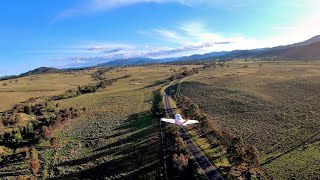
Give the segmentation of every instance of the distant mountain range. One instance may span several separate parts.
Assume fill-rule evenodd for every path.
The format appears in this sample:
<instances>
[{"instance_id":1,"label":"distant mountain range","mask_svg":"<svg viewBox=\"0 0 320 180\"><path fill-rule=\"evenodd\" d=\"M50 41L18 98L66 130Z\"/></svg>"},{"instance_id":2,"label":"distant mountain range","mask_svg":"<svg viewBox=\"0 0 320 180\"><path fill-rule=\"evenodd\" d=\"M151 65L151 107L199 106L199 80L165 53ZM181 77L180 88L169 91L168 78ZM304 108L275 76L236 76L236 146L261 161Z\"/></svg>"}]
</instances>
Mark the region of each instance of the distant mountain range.
<instances>
[{"instance_id":1,"label":"distant mountain range","mask_svg":"<svg viewBox=\"0 0 320 180\"><path fill-rule=\"evenodd\" d=\"M172 58L160 59L142 58L129 58L127 59L120 59L111 61L104 63L99 64L96 66L123 66L138 65L155 64L164 63L177 60L180 58Z\"/></svg>"},{"instance_id":2,"label":"distant mountain range","mask_svg":"<svg viewBox=\"0 0 320 180\"><path fill-rule=\"evenodd\" d=\"M267 48L246 50L240 50L216 52L209 53L203 54L197 54L189 56L180 57L172 58L159 59L145 58L137 58L119 59L96 65L98 66L121 66L144 65L150 64L169 63L179 63L191 61L210 60L216 60L218 59L223 60L227 60L235 58L250 58L248 57L257 58L262 58L273 57L282 58L288 60L320 60L320 35L319 35L312 38L302 42L297 43L284 46L279 46L271 48ZM67 71L72 68L62 70L62 69L51 68L47 67L41 67L34 70L21 74L18 76L9 76L0 78L0 79L9 79L31 75L37 74L52 73Z\"/></svg>"},{"instance_id":3,"label":"distant mountain range","mask_svg":"<svg viewBox=\"0 0 320 180\"><path fill-rule=\"evenodd\" d=\"M209 53L203 54L197 54L189 56L180 57L174 58L161 59L143 58L136 58L120 59L96 65L99 66L120 66L139 65L152 64L173 62L188 61L206 60L213 59L222 59L243 58L256 57L254 58L274 57L283 58L289 60L311 60L320 59L320 34L308 40L302 42L284 46L279 46L271 48L267 48L246 50L240 50L216 52Z\"/></svg>"}]
</instances>

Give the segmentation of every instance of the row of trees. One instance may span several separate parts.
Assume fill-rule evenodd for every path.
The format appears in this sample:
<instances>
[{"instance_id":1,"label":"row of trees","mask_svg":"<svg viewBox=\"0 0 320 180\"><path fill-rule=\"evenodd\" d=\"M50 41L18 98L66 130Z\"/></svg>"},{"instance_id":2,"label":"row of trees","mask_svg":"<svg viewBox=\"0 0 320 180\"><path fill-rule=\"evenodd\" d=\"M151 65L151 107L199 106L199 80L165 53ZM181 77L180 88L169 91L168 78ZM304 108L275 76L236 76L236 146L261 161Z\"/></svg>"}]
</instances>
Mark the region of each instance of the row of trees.
<instances>
[{"instance_id":1,"label":"row of trees","mask_svg":"<svg viewBox=\"0 0 320 180\"><path fill-rule=\"evenodd\" d=\"M99 89L103 89L117 81L117 80L126 78L130 77L130 75L126 75L118 78L106 79L105 79L93 85L90 85L80 86L74 89L71 89L65 92L64 94L51 97L50 100L58 100L71 98L76 97L83 94L93 93L97 91Z\"/></svg>"},{"instance_id":2,"label":"row of trees","mask_svg":"<svg viewBox=\"0 0 320 180\"><path fill-rule=\"evenodd\" d=\"M194 68L190 70L185 69L185 70L176 74L174 74L168 79L172 81L174 80L179 79L189 76L190 76L194 74L199 72L199 71L203 69L203 67L199 68Z\"/></svg>"},{"instance_id":3,"label":"row of trees","mask_svg":"<svg viewBox=\"0 0 320 180\"><path fill-rule=\"evenodd\" d=\"M188 152L186 143L183 140L182 134L179 130L179 128L172 124L166 124L159 121L161 132L160 130L161 152L161 157L162 171L164 179L193 179L194 163L191 159L191 157ZM161 118L166 114L162 102L162 98L160 94L157 94L154 99L153 109L153 113L157 119Z\"/></svg>"},{"instance_id":4,"label":"row of trees","mask_svg":"<svg viewBox=\"0 0 320 180\"><path fill-rule=\"evenodd\" d=\"M100 69L96 71L96 72L92 74L92 78L98 81L100 81L105 80L105 76L104 78L105 73L112 70L113 69L115 68L113 67L105 67L107 68Z\"/></svg>"},{"instance_id":5,"label":"row of trees","mask_svg":"<svg viewBox=\"0 0 320 180\"><path fill-rule=\"evenodd\" d=\"M194 103L187 97L183 96L184 97L178 97L178 106L183 112L185 116L193 119L197 119L200 121L200 125L196 129L199 135L206 136L206 137L212 145L214 147L222 146L226 148L226 154L230 163L235 167L239 166L243 167L244 163L248 169L243 170L242 168L242 173L246 174L251 173L253 168L259 168L258 155L258 151L254 146L250 146L244 143L242 139L234 134L229 129L225 128L222 129L215 120L211 118L201 111L198 105ZM229 178L235 178L234 176Z\"/></svg>"},{"instance_id":6,"label":"row of trees","mask_svg":"<svg viewBox=\"0 0 320 180\"><path fill-rule=\"evenodd\" d=\"M172 75L169 79L169 80L174 81L172 80L180 79L185 77L190 76L197 73L202 70L207 69L215 68L219 67L223 68L225 67L229 68L230 66L230 64L229 63L221 62L215 62L213 63L208 63L201 67L197 68L193 68L190 70L189 70L186 68L181 68L182 72L177 73Z\"/></svg>"}]
</instances>

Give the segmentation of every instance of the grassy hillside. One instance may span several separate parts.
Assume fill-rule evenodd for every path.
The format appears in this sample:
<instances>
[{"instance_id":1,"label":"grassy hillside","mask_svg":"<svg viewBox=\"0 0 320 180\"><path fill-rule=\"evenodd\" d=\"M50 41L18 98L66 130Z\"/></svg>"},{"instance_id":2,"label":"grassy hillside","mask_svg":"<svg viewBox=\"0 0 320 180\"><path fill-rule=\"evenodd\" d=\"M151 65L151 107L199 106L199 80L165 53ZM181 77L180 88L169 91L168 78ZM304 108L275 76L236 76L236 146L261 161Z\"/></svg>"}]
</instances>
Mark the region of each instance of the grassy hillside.
<instances>
[{"instance_id":1,"label":"grassy hillside","mask_svg":"<svg viewBox=\"0 0 320 180\"><path fill-rule=\"evenodd\" d=\"M60 94L64 92L69 89L75 88L77 86L81 85L85 85L93 82L91 75L94 72L86 71L82 71L82 72L62 73L44 74L28 76L20 78L10 80L0 81L0 112L6 110L10 108L14 105L18 103L26 100L32 97L38 97L45 96L47 97Z\"/></svg>"},{"instance_id":2,"label":"grassy hillside","mask_svg":"<svg viewBox=\"0 0 320 180\"><path fill-rule=\"evenodd\" d=\"M181 90L181 94L189 97L200 106L201 109L217 120L221 126L228 128L243 138L248 144L255 145L260 152L261 161L265 161L269 158L285 152L316 133L320 131L319 113L320 89L320 70L319 63L263 63L254 63L234 62L229 64L229 68L212 68L193 76L189 77L182 83ZM276 160L269 162L264 166L272 176L276 176L279 172L275 163L286 163L286 169L291 169L293 174L311 174L316 170L313 168L304 168L302 172L294 171L296 165L285 162L284 155ZM293 157L297 158L302 155L297 151L288 153ZM316 161L311 161L307 158L299 160L310 163L314 167ZM282 176L288 179L289 176Z\"/></svg>"},{"instance_id":3,"label":"grassy hillside","mask_svg":"<svg viewBox=\"0 0 320 180\"><path fill-rule=\"evenodd\" d=\"M144 72L143 67L131 67L133 68L118 69L107 73L106 76L114 78L124 74L129 74L133 77L119 81L105 90L96 93L62 101L65 106L73 105L86 106L88 113L85 117L81 118L76 124L69 126L62 131L61 135L66 140L70 139L61 154L59 154L51 161L57 161L56 164L59 170L63 172L60 177L83 177L92 178L96 177L125 178L134 177L138 179L152 179L156 177L160 170L159 157L158 120L154 118L151 110L153 103L154 92L163 85L151 86L157 81L163 80L170 71L165 67L148 67ZM141 78L141 73L144 73L144 78ZM131 84L134 82L140 82L137 84ZM72 152L72 156L67 155Z\"/></svg>"},{"instance_id":4,"label":"grassy hillside","mask_svg":"<svg viewBox=\"0 0 320 180\"><path fill-rule=\"evenodd\" d=\"M67 121L53 131L54 135L59 138L59 143L54 147L50 146L50 140L41 140L40 144L34 145L38 152L41 166L38 173L38 177L43 176L54 178L100 178L123 179L127 178L144 179L155 179L159 177L160 166L159 157L160 146L158 125L159 121L152 112L153 105L156 104L154 97L156 92L167 83L167 80L174 70L178 71L182 67L176 66L149 66L145 67L139 67L117 68L105 72L102 76L108 78L115 78L130 74L129 78L121 79L103 89L99 89L96 93L83 94L73 98L66 99L50 102L55 104L59 103L62 109L72 107L78 109L86 108L86 112L78 118ZM57 95L74 86L93 82L91 77L95 70L90 71L78 71L78 76L74 74L49 74L26 77L19 79L14 88L24 90L24 85L32 78L37 79L37 85L34 86L28 95L32 97L39 94L37 90L45 88L47 90L53 88L50 83L56 83L56 90L52 92L52 95ZM1 166L0 177L8 177L14 179L19 175L24 175L28 178L31 174L29 160L17 159L14 161L7 161ZM5 155L5 153L13 154L13 149L8 149L1 147L1 155ZM8 103L0 104L4 107L10 107L9 100ZM19 94L19 91L14 91L13 95ZM71 81L73 85L64 84ZM23 151L19 147L16 152ZM19 88L18 82L22 83ZM13 81L12 84L6 87L13 86Z\"/></svg>"}]
</instances>

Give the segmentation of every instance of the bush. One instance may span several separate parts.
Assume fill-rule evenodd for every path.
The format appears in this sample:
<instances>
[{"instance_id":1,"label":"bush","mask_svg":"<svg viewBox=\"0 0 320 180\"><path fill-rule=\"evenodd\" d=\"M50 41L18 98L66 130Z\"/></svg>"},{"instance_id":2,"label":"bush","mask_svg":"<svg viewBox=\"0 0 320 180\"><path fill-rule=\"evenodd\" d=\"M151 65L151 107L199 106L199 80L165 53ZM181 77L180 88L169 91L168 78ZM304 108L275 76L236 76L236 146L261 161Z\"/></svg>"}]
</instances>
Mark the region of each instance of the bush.
<instances>
[{"instance_id":1,"label":"bush","mask_svg":"<svg viewBox=\"0 0 320 180\"><path fill-rule=\"evenodd\" d=\"M42 175L41 175L43 179L45 179L49 176L48 171L49 170L45 169L42 171Z\"/></svg>"},{"instance_id":2,"label":"bush","mask_svg":"<svg viewBox=\"0 0 320 180\"><path fill-rule=\"evenodd\" d=\"M59 144L59 138L55 137L53 137L52 139L51 137L50 143L53 148L57 148Z\"/></svg>"},{"instance_id":3,"label":"bush","mask_svg":"<svg viewBox=\"0 0 320 180\"><path fill-rule=\"evenodd\" d=\"M18 145L22 140L22 136L19 129L15 129L10 132L5 133L3 139L4 143L11 145Z\"/></svg>"},{"instance_id":4,"label":"bush","mask_svg":"<svg viewBox=\"0 0 320 180\"><path fill-rule=\"evenodd\" d=\"M54 123L55 126L60 126L62 121L61 114L60 113L56 113L56 115Z\"/></svg>"},{"instance_id":5,"label":"bush","mask_svg":"<svg viewBox=\"0 0 320 180\"><path fill-rule=\"evenodd\" d=\"M190 159L183 154L181 153L179 154L174 154L172 160L172 164L173 168L177 169L180 172L184 170L188 165L188 160Z\"/></svg>"},{"instance_id":6,"label":"bush","mask_svg":"<svg viewBox=\"0 0 320 180\"><path fill-rule=\"evenodd\" d=\"M17 178L17 180L28 180L28 177L25 175L19 175Z\"/></svg>"},{"instance_id":7,"label":"bush","mask_svg":"<svg viewBox=\"0 0 320 180\"><path fill-rule=\"evenodd\" d=\"M23 119L22 118L20 114L16 114L15 117L15 123L19 123L22 122Z\"/></svg>"},{"instance_id":8,"label":"bush","mask_svg":"<svg viewBox=\"0 0 320 180\"><path fill-rule=\"evenodd\" d=\"M31 108L28 106L24 106L24 113L30 115L32 114Z\"/></svg>"},{"instance_id":9,"label":"bush","mask_svg":"<svg viewBox=\"0 0 320 180\"><path fill-rule=\"evenodd\" d=\"M38 153L37 149L36 149L33 147L30 152L30 158L33 160L38 160Z\"/></svg>"},{"instance_id":10,"label":"bush","mask_svg":"<svg viewBox=\"0 0 320 180\"><path fill-rule=\"evenodd\" d=\"M33 98L30 98L24 102L28 103L36 103L37 99L36 101L36 98L32 97Z\"/></svg>"},{"instance_id":11,"label":"bush","mask_svg":"<svg viewBox=\"0 0 320 180\"><path fill-rule=\"evenodd\" d=\"M251 146L246 150L245 154L246 162L251 165L254 166L258 166L259 164L259 160L258 151L256 147L252 146Z\"/></svg>"},{"instance_id":12,"label":"bush","mask_svg":"<svg viewBox=\"0 0 320 180\"><path fill-rule=\"evenodd\" d=\"M24 128L24 131L25 135L30 135L34 133L34 128L33 124L29 122Z\"/></svg>"},{"instance_id":13,"label":"bush","mask_svg":"<svg viewBox=\"0 0 320 180\"><path fill-rule=\"evenodd\" d=\"M30 163L30 169L32 173L33 173L36 177L40 169L40 164L39 160L35 160L33 159Z\"/></svg>"},{"instance_id":14,"label":"bush","mask_svg":"<svg viewBox=\"0 0 320 180\"><path fill-rule=\"evenodd\" d=\"M50 139L52 135L52 133L50 129L46 126L42 126L42 134L41 134L43 138L48 139Z\"/></svg>"}]
</instances>

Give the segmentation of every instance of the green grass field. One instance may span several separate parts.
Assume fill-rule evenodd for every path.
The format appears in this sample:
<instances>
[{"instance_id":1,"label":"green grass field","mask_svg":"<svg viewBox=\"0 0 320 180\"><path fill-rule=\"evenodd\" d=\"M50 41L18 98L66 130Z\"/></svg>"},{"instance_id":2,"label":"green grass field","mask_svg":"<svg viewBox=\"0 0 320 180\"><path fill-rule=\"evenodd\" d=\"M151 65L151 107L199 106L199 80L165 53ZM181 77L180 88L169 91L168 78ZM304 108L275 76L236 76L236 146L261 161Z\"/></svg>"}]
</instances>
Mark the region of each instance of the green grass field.
<instances>
[{"instance_id":1,"label":"green grass field","mask_svg":"<svg viewBox=\"0 0 320 180\"><path fill-rule=\"evenodd\" d=\"M230 129L236 134L242 137L248 144L256 146L260 150L261 164L268 156L282 153L320 131L319 112L320 92L320 69L319 62L310 63L302 62L281 62L268 63L246 62L239 61L230 63L230 67L211 69L206 70L185 79L181 87L181 94L189 97L200 106L200 108L212 117L217 120L222 127L226 127ZM305 174L309 177L317 177L312 175L318 169L305 167L295 172L296 163L287 163L285 155L263 166L267 171L271 177L279 177L280 169L277 165L282 163L286 165L286 170L293 170L290 176L283 175L281 179L289 179L294 176L301 177ZM309 160L309 158L300 158L299 151L291 151L291 159L299 159L300 163L310 164L310 167L316 167L316 161ZM244 68L245 64L249 67Z\"/></svg>"}]
</instances>

